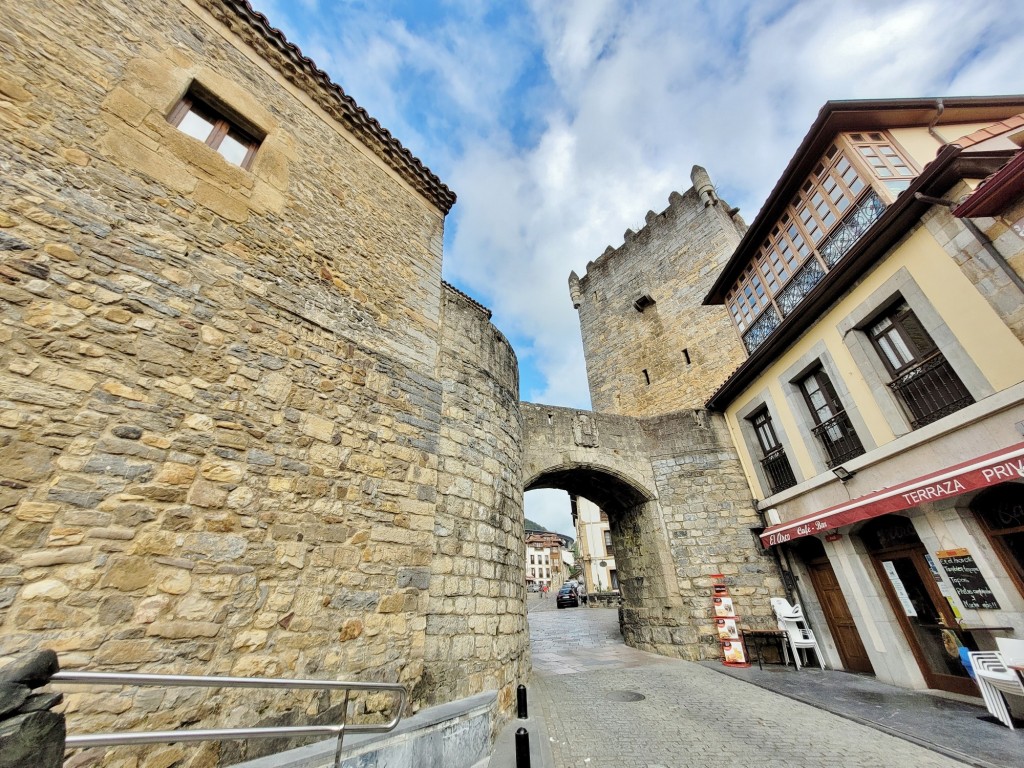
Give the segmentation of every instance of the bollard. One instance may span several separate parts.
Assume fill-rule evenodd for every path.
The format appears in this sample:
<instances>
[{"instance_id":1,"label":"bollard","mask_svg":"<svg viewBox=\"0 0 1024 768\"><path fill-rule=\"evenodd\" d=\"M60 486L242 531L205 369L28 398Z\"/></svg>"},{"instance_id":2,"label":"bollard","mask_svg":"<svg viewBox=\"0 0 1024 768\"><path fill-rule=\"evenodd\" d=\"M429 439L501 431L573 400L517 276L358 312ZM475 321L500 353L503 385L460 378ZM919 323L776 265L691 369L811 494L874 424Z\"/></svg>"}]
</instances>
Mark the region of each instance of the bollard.
<instances>
[{"instance_id":1,"label":"bollard","mask_svg":"<svg viewBox=\"0 0 1024 768\"><path fill-rule=\"evenodd\" d=\"M529 734L525 728L521 727L516 732L515 736L516 748L516 768L530 768L531 762L529 740Z\"/></svg>"},{"instance_id":2,"label":"bollard","mask_svg":"<svg viewBox=\"0 0 1024 768\"><path fill-rule=\"evenodd\" d=\"M519 684L517 688L517 713L518 719L528 719L527 690L525 685Z\"/></svg>"}]
</instances>

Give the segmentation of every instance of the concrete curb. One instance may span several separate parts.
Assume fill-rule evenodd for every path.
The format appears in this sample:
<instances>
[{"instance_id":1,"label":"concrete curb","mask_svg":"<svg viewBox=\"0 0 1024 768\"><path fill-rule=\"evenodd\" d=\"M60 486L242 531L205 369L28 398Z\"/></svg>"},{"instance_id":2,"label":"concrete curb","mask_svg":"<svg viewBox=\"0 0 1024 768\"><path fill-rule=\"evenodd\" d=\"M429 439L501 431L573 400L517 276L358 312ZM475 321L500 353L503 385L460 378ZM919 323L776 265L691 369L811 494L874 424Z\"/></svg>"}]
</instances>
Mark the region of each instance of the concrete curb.
<instances>
[{"instance_id":1,"label":"concrete curb","mask_svg":"<svg viewBox=\"0 0 1024 768\"><path fill-rule=\"evenodd\" d=\"M426 709L402 721L391 733L354 735L346 738L342 763L343 768L371 768L378 765L414 765L418 768L470 768L487 758L493 721L496 715L497 691L488 691L474 696ZM231 768L333 768L335 743L333 739L237 764Z\"/></svg>"}]
</instances>

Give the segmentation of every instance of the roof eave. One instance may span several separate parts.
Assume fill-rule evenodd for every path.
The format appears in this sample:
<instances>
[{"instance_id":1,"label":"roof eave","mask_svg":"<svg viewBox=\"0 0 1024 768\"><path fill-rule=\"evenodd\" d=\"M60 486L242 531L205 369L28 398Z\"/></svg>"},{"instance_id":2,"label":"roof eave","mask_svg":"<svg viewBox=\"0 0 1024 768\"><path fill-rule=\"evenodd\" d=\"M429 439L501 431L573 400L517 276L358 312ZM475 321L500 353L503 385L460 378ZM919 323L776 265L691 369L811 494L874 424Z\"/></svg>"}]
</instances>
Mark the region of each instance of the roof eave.
<instances>
[{"instance_id":1,"label":"roof eave","mask_svg":"<svg viewBox=\"0 0 1024 768\"><path fill-rule=\"evenodd\" d=\"M1024 151L1017 153L1009 163L953 210L954 217L962 218L970 218L988 216L996 216L1024 192Z\"/></svg>"},{"instance_id":2,"label":"roof eave","mask_svg":"<svg viewBox=\"0 0 1024 768\"><path fill-rule=\"evenodd\" d=\"M346 129L355 136L414 189L432 203L444 214L448 213L456 201L456 194L422 162L351 97L279 30L272 26L266 16L254 10L247 0L197 0L198 4L235 32L265 60L291 82L301 88ZM245 26L241 29L231 26L233 20ZM246 30L257 33L255 37Z\"/></svg>"},{"instance_id":3,"label":"roof eave","mask_svg":"<svg viewBox=\"0 0 1024 768\"><path fill-rule=\"evenodd\" d=\"M975 119L1001 119L1010 115L1013 108L1024 104L1024 95L983 97L932 97L909 99L841 100L826 102L790 160L762 207L704 299L704 305L721 304L737 275L750 259L750 251L757 247L806 174L801 171L811 168L836 134L848 131L890 127L899 124L926 124L930 122L921 113L928 110L936 111L941 100L944 112L936 125Z\"/></svg>"}]
</instances>

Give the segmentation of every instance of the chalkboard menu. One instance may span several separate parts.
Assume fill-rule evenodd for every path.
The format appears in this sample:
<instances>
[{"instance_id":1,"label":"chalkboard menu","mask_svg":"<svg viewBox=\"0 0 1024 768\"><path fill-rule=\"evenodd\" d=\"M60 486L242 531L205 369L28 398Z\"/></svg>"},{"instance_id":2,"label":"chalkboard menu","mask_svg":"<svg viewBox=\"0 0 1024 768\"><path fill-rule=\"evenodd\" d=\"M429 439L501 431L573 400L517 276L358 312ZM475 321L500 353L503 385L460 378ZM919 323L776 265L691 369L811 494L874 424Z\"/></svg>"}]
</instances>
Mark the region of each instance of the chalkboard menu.
<instances>
[{"instance_id":1,"label":"chalkboard menu","mask_svg":"<svg viewBox=\"0 0 1024 768\"><path fill-rule=\"evenodd\" d=\"M937 556L953 587L965 607L971 609L1000 609L999 605L973 558L965 548L936 552Z\"/></svg>"}]
</instances>

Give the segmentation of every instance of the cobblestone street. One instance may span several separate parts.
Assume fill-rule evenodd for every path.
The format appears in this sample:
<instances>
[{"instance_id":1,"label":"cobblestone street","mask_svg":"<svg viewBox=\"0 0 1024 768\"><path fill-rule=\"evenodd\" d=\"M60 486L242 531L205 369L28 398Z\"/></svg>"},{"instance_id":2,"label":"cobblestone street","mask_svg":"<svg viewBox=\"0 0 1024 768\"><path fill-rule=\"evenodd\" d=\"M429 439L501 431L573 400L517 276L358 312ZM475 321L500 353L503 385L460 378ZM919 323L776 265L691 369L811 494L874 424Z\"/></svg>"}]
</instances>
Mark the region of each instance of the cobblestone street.
<instances>
[{"instance_id":1,"label":"cobblestone street","mask_svg":"<svg viewBox=\"0 0 1024 768\"><path fill-rule=\"evenodd\" d=\"M672 768L742 766L914 766L919 768L964 765L930 750L732 678L697 664L664 658L626 647L619 636L616 610L589 608L555 610L553 596L530 595L529 614L534 671L530 687L531 707L541 707L554 768Z\"/></svg>"}]
</instances>

